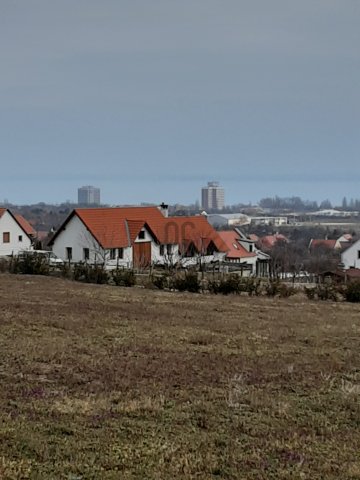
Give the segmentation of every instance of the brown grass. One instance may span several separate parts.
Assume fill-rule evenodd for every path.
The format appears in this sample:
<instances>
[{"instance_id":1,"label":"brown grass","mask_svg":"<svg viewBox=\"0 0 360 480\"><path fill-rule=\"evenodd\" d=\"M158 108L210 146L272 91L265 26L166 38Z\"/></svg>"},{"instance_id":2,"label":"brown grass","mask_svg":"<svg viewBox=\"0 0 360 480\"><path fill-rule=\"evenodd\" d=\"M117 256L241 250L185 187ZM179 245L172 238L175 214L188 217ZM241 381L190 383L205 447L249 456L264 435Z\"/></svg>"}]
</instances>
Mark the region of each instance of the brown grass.
<instances>
[{"instance_id":1,"label":"brown grass","mask_svg":"<svg viewBox=\"0 0 360 480\"><path fill-rule=\"evenodd\" d=\"M82 284L50 278L0 275L0 479L248 479L360 479L360 306L343 303L311 302L299 295L286 300L277 299L169 293L136 288L130 289Z\"/></svg>"}]
</instances>

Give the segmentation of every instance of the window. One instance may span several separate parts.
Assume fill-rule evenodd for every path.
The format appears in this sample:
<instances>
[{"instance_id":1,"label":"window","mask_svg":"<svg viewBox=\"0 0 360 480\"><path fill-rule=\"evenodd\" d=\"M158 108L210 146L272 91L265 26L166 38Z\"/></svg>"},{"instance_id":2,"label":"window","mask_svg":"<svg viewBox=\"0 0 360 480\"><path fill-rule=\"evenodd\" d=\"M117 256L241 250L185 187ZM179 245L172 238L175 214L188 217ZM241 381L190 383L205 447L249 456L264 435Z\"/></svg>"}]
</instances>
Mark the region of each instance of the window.
<instances>
[{"instance_id":1,"label":"window","mask_svg":"<svg viewBox=\"0 0 360 480\"><path fill-rule=\"evenodd\" d=\"M164 245L160 245L160 249L159 250L160 256L164 256L165 251L165 247Z\"/></svg>"},{"instance_id":2,"label":"window","mask_svg":"<svg viewBox=\"0 0 360 480\"><path fill-rule=\"evenodd\" d=\"M249 244L249 252L253 252L253 245L251 244Z\"/></svg>"},{"instance_id":3,"label":"window","mask_svg":"<svg viewBox=\"0 0 360 480\"><path fill-rule=\"evenodd\" d=\"M141 239L145 239L145 230L141 230L139 233L138 238Z\"/></svg>"},{"instance_id":4,"label":"window","mask_svg":"<svg viewBox=\"0 0 360 480\"><path fill-rule=\"evenodd\" d=\"M66 247L66 259L70 261L71 259L72 261L72 247Z\"/></svg>"},{"instance_id":5,"label":"window","mask_svg":"<svg viewBox=\"0 0 360 480\"><path fill-rule=\"evenodd\" d=\"M124 251L123 248L119 248L118 251L118 258L123 259L124 255Z\"/></svg>"},{"instance_id":6,"label":"window","mask_svg":"<svg viewBox=\"0 0 360 480\"><path fill-rule=\"evenodd\" d=\"M112 249L110 249L110 260L115 260L116 258L116 249L114 248Z\"/></svg>"},{"instance_id":7,"label":"window","mask_svg":"<svg viewBox=\"0 0 360 480\"><path fill-rule=\"evenodd\" d=\"M167 244L167 255L171 255L172 253L172 246L171 244Z\"/></svg>"},{"instance_id":8,"label":"window","mask_svg":"<svg viewBox=\"0 0 360 480\"><path fill-rule=\"evenodd\" d=\"M23 236L21 235L18 236L18 241L21 242L23 241Z\"/></svg>"},{"instance_id":9,"label":"window","mask_svg":"<svg viewBox=\"0 0 360 480\"><path fill-rule=\"evenodd\" d=\"M10 243L10 232L3 232L3 243Z\"/></svg>"},{"instance_id":10,"label":"window","mask_svg":"<svg viewBox=\"0 0 360 480\"><path fill-rule=\"evenodd\" d=\"M360 259L360 250L358 250L358 259Z\"/></svg>"},{"instance_id":11,"label":"window","mask_svg":"<svg viewBox=\"0 0 360 480\"><path fill-rule=\"evenodd\" d=\"M83 259L86 260L84 261L89 260L89 248L83 248Z\"/></svg>"}]
</instances>

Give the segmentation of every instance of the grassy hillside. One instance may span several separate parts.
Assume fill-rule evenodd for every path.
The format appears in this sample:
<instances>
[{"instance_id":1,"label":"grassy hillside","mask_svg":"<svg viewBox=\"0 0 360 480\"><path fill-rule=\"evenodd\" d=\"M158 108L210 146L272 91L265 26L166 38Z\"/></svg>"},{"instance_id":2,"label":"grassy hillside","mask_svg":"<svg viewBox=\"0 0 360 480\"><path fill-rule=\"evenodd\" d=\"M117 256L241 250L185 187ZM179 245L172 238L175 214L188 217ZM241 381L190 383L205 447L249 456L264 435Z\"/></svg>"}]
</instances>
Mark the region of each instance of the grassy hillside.
<instances>
[{"instance_id":1,"label":"grassy hillside","mask_svg":"<svg viewBox=\"0 0 360 480\"><path fill-rule=\"evenodd\" d=\"M300 297L285 300L181 294L80 284L57 279L1 275L0 283L0 479L167 479L360 479L360 305L311 302Z\"/></svg>"}]
</instances>

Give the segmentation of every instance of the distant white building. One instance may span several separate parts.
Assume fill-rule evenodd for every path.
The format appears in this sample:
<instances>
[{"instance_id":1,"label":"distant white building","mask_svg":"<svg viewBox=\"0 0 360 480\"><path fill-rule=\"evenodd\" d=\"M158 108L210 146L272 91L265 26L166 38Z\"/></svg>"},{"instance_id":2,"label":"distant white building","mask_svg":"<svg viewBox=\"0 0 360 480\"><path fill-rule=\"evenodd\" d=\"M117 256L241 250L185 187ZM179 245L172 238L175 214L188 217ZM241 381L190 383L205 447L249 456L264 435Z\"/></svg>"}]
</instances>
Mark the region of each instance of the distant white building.
<instances>
[{"instance_id":1,"label":"distant white building","mask_svg":"<svg viewBox=\"0 0 360 480\"><path fill-rule=\"evenodd\" d=\"M288 223L288 217L284 216L258 216L254 217L251 217L251 224L254 225L267 225L278 226L287 225Z\"/></svg>"},{"instance_id":2,"label":"distant white building","mask_svg":"<svg viewBox=\"0 0 360 480\"><path fill-rule=\"evenodd\" d=\"M203 187L201 193L201 205L203 209L208 210L215 209L220 210L224 208L225 204L224 193L224 189L220 186L218 182L208 182L207 187Z\"/></svg>"},{"instance_id":3,"label":"distant white building","mask_svg":"<svg viewBox=\"0 0 360 480\"><path fill-rule=\"evenodd\" d=\"M325 217L351 217L358 216L360 212L356 211L345 211L333 209L323 209L325 210L320 210L315 212L311 212L307 214L310 216Z\"/></svg>"},{"instance_id":4,"label":"distant white building","mask_svg":"<svg viewBox=\"0 0 360 480\"><path fill-rule=\"evenodd\" d=\"M78 204L85 205L100 205L100 189L96 187L92 186L88 185L90 186L84 186L79 188L78 191Z\"/></svg>"},{"instance_id":5,"label":"distant white building","mask_svg":"<svg viewBox=\"0 0 360 480\"><path fill-rule=\"evenodd\" d=\"M343 265L345 270L352 268L360 268L360 240L357 240L357 241L344 251L342 252L341 257L341 261Z\"/></svg>"},{"instance_id":6,"label":"distant white building","mask_svg":"<svg viewBox=\"0 0 360 480\"><path fill-rule=\"evenodd\" d=\"M242 226L250 224L251 220L247 215L240 213L233 213L231 214L205 214L207 219L209 223L215 227L235 227Z\"/></svg>"}]
</instances>

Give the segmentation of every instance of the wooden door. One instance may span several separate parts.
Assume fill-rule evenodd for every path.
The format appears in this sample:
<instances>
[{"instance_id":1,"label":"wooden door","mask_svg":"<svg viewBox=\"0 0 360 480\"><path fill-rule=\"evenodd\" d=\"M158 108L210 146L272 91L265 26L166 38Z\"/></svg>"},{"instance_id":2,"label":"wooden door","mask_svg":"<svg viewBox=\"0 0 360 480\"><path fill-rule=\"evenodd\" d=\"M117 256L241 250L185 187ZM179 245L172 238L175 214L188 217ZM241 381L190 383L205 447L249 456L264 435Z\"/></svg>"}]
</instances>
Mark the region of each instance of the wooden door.
<instances>
[{"instance_id":1,"label":"wooden door","mask_svg":"<svg viewBox=\"0 0 360 480\"><path fill-rule=\"evenodd\" d=\"M133 267L136 268L146 268L150 266L151 264L151 242L140 242L138 243L134 243L133 246Z\"/></svg>"}]
</instances>

